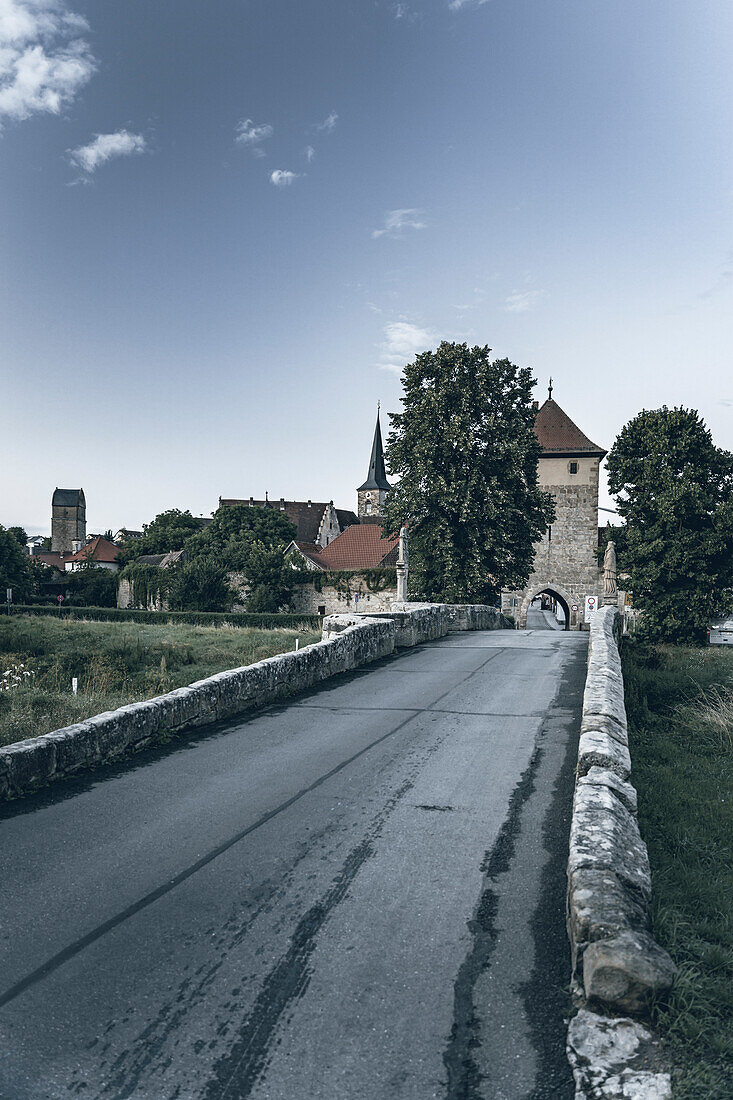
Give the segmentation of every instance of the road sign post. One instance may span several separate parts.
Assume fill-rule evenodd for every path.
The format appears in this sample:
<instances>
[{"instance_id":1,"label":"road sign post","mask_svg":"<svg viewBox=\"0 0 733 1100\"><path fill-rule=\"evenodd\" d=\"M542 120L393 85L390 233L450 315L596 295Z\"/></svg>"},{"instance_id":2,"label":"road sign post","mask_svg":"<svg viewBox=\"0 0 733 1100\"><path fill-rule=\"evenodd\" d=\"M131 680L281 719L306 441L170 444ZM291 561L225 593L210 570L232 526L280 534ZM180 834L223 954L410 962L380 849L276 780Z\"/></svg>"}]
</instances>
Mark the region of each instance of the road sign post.
<instances>
[{"instance_id":1,"label":"road sign post","mask_svg":"<svg viewBox=\"0 0 733 1100\"><path fill-rule=\"evenodd\" d=\"M7 607L8 615L12 614L11 613L12 597L12 588L6 588L6 593Z\"/></svg>"},{"instance_id":2,"label":"road sign post","mask_svg":"<svg viewBox=\"0 0 733 1100\"><path fill-rule=\"evenodd\" d=\"M585 600L585 622L589 623L596 612L598 608L598 597L595 595L586 595Z\"/></svg>"}]
</instances>

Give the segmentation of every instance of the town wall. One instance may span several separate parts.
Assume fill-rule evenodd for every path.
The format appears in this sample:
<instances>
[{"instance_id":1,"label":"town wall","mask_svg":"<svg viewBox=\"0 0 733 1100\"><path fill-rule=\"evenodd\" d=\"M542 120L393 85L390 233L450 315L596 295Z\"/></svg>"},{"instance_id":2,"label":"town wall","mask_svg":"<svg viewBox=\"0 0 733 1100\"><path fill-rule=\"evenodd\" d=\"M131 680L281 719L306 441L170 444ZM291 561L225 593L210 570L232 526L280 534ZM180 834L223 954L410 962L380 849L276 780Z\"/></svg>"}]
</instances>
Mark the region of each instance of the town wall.
<instances>
[{"instance_id":1,"label":"town wall","mask_svg":"<svg viewBox=\"0 0 733 1100\"><path fill-rule=\"evenodd\" d=\"M397 595L396 586L387 588L375 593L369 591L359 575L355 574L353 585L355 590L344 591L343 589L324 584L320 590L312 583L298 584L291 601L291 610L296 613L318 614L365 613L389 611Z\"/></svg>"}]
</instances>

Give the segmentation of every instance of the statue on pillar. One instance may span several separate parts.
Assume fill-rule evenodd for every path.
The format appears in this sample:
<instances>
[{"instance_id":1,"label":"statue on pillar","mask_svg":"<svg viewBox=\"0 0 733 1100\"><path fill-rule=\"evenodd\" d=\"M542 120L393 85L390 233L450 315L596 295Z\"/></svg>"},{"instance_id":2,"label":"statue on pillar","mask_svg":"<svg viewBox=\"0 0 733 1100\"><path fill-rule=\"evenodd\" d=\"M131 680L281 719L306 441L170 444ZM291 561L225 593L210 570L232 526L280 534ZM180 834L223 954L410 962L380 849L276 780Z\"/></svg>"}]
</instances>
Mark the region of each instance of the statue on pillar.
<instances>
[{"instance_id":1,"label":"statue on pillar","mask_svg":"<svg viewBox=\"0 0 733 1100\"><path fill-rule=\"evenodd\" d=\"M407 528L403 526L400 531L399 540L398 560L396 564L397 580L397 602L403 603L407 601L407 590L408 562L409 558Z\"/></svg>"},{"instance_id":2,"label":"statue on pillar","mask_svg":"<svg viewBox=\"0 0 733 1100\"><path fill-rule=\"evenodd\" d=\"M613 540L609 540L605 551L603 567L603 584L604 588L603 601L604 605L617 605L617 562L615 548L615 544Z\"/></svg>"}]
</instances>

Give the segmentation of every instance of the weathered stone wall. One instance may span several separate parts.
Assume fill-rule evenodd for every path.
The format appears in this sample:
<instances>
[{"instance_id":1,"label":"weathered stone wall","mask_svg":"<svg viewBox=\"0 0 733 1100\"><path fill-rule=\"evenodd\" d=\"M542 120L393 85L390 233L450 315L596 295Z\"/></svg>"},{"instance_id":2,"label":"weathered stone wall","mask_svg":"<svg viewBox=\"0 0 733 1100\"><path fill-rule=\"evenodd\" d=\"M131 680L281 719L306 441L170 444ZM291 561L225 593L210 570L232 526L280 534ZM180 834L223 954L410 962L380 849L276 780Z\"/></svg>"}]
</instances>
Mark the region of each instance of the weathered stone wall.
<instances>
[{"instance_id":1,"label":"weathered stone wall","mask_svg":"<svg viewBox=\"0 0 733 1100\"><path fill-rule=\"evenodd\" d=\"M499 629L503 626L500 612L495 608L482 605L456 605L394 602L388 613L390 618L395 624L395 644L397 648L409 647L442 637L449 633L467 630L488 630ZM360 614L335 614L325 617L323 625L323 638L332 637L360 621L372 621L374 615Z\"/></svg>"},{"instance_id":2,"label":"weathered stone wall","mask_svg":"<svg viewBox=\"0 0 733 1100\"><path fill-rule=\"evenodd\" d=\"M445 634L459 622L486 622L483 612L494 612L489 608L459 608L451 621L451 608L444 605L402 605L397 615L369 616L333 616L325 621L332 624L321 642L247 666L224 672L150 700L128 705L49 734L0 748L0 800L16 797L85 768L116 760L183 731L233 717L307 689L324 680L393 653L397 645L412 645Z\"/></svg>"},{"instance_id":3,"label":"weathered stone wall","mask_svg":"<svg viewBox=\"0 0 733 1100\"><path fill-rule=\"evenodd\" d=\"M74 507L52 506L51 539L51 551L61 553L67 553L72 551L75 542L79 542L83 546L86 540L86 528L85 507Z\"/></svg>"},{"instance_id":4,"label":"weathered stone wall","mask_svg":"<svg viewBox=\"0 0 733 1100\"><path fill-rule=\"evenodd\" d=\"M291 601L291 610L296 613L318 614L364 613L388 611L396 598L396 587L389 587L377 593L369 592L360 575L355 575L354 592L345 593L329 585L323 585L320 591L312 584L298 585ZM319 613L319 608L326 609Z\"/></svg>"},{"instance_id":5,"label":"weathered stone wall","mask_svg":"<svg viewBox=\"0 0 733 1100\"><path fill-rule=\"evenodd\" d=\"M40 786L88 767L114 760L182 731L232 717L307 689L328 678L392 653L395 647L395 624L389 619L375 619L352 626L333 639L264 660L252 665L224 672L150 700L128 705L43 736L0 748L0 800L19 796Z\"/></svg>"},{"instance_id":6,"label":"weathered stone wall","mask_svg":"<svg viewBox=\"0 0 733 1100\"><path fill-rule=\"evenodd\" d=\"M588 672L584 696L576 788L574 798L569 851L567 922L571 948L574 992L583 1007L571 1024L567 1049L575 1075L578 1097L652 1096L662 1098L669 1095L669 1074L656 1072L653 1036L630 1019L599 1015L596 1009L638 1014L647 1010L654 998L670 988L676 971L671 959L654 941L650 929L651 878L647 850L638 830L636 791L629 781L631 765L629 754L623 683L618 645L620 618L615 607L604 606L594 615L590 630ZM620 1079L628 1091L613 1091Z\"/></svg>"},{"instance_id":7,"label":"weathered stone wall","mask_svg":"<svg viewBox=\"0 0 733 1100\"><path fill-rule=\"evenodd\" d=\"M524 590L502 592L502 611L515 617L524 628L529 603L539 592L549 589L559 594L571 608L574 603L580 608L575 616L571 612L570 629L581 628L586 594L602 596L602 576L595 556L598 540L598 492L599 460L595 458L562 459L558 458L541 458L539 464L540 489L552 493L555 501L556 517L552 525L535 547L533 571ZM570 461L578 463L577 474L569 474Z\"/></svg>"}]
</instances>

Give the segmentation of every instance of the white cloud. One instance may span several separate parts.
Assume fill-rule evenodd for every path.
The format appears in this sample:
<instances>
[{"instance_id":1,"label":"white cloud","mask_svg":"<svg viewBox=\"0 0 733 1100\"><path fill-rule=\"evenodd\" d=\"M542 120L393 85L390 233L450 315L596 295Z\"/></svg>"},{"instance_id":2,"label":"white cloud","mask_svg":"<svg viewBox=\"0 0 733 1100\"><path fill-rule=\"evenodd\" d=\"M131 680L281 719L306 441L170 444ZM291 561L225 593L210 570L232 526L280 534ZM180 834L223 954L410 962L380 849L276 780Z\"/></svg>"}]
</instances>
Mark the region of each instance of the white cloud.
<instances>
[{"instance_id":1,"label":"white cloud","mask_svg":"<svg viewBox=\"0 0 733 1100\"><path fill-rule=\"evenodd\" d=\"M521 313L529 311L539 298L542 297L542 291L536 290L529 291L515 291L508 295L500 308L506 312L517 313Z\"/></svg>"},{"instance_id":2,"label":"white cloud","mask_svg":"<svg viewBox=\"0 0 733 1100\"><path fill-rule=\"evenodd\" d=\"M384 329L384 339L381 345L381 356L379 365L382 369L394 372L399 375L407 362L413 359L415 355L426 350L437 341L435 335L426 329L405 321L397 321L386 325Z\"/></svg>"},{"instance_id":3,"label":"white cloud","mask_svg":"<svg viewBox=\"0 0 733 1100\"><path fill-rule=\"evenodd\" d=\"M123 129L116 132L107 134L99 134L88 144L69 151L69 158L72 163L87 173L91 174L101 165L116 157L134 155L144 153L147 147L144 137Z\"/></svg>"},{"instance_id":4,"label":"white cloud","mask_svg":"<svg viewBox=\"0 0 733 1100\"><path fill-rule=\"evenodd\" d=\"M235 142L251 149L254 155L260 157L264 156L263 150L259 147L261 142L272 136L273 128L269 123L255 124L252 119L247 118L242 120L237 124Z\"/></svg>"},{"instance_id":5,"label":"white cloud","mask_svg":"<svg viewBox=\"0 0 733 1100\"><path fill-rule=\"evenodd\" d=\"M386 235L392 237L400 237L405 229L413 229L418 230L426 228L426 223L420 220L422 213L419 209L411 208L388 211L385 216L383 228L372 230L371 236L374 240Z\"/></svg>"},{"instance_id":6,"label":"white cloud","mask_svg":"<svg viewBox=\"0 0 733 1100\"><path fill-rule=\"evenodd\" d=\"M315 157L315 150L313 146L310 145L306 147L304 152L308 163L312 163Z\"/></svg>"},{"instance_id":7,"label":"white cloud","mask_svg":"<svg viewBox=\"0 0 733 1100\"><path fill-rule=\"evenodd\" d=\"M38 112L57 114L71 102L95 71L96 63L88 44L82 36L89 26L82 17L68 10L64 0L0 0L0 117L23 120Z\"/></svg>"},{"instance_id":8,"label":"white cloud","mask_svg":"<svg viewBox=\"0 0 733 1100\"><path fill-rule=\"evenodd\" d=\"M273 171L270 175L270 180L276 187L283 187L291 185L294 180L298 178L300 174L287 170L282 170L278 169Z\"/></svg>"},{"instance_id":9,"label":"white cloud","mask_svg":"<svg viewBox=\"0 0 733 1100\"><path fill-rule=\"evenodd\" d=\"M489 2L489 0L449 0L448 7L450 11L458 11L465 7L471 6L472 7L479 7Z\"/></svg>"},{"instance_id":10,"label":"white cloud","mask_svg":"<svg viewBox=\"0 0 733 1100\"><path fill-rule=\"evenodd\" d=\"M324 121L316 125L316 131L323 133L331 133L335 128L339 117L335 112L331 112Z\"/></svg>"}]
</instances>

